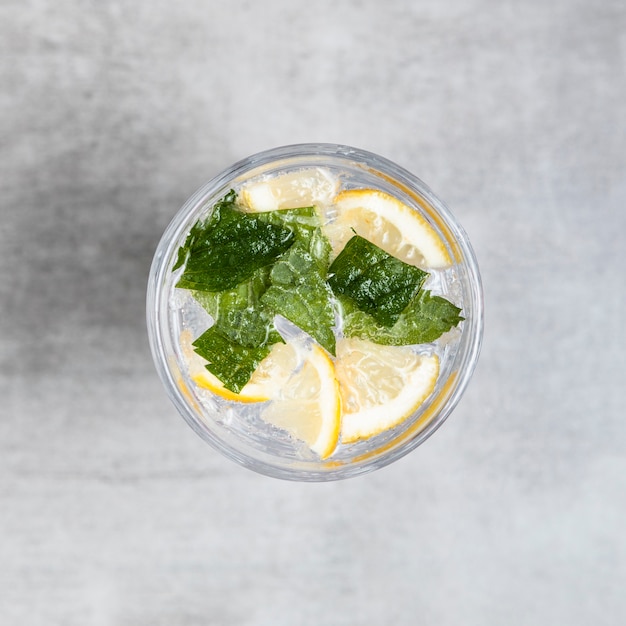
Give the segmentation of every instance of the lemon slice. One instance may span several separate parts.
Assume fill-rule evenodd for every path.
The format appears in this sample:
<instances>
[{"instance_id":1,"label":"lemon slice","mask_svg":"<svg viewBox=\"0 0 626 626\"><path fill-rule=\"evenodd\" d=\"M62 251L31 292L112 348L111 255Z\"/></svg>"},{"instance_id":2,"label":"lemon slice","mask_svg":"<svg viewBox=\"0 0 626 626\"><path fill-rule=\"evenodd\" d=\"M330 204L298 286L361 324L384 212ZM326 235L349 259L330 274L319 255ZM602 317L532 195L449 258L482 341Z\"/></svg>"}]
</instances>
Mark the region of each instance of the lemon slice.
<instances>
[{"instance_id":1,"label":"lemon slice","mask_svg":"<svg viewBox=\"0 0 626 626\"><path fill-rule=\"evenodd\" d=\"M285 345L278 343L273 346L271 352L259 365L248 382L238 394L224 387L223 383L205 367L206 361L195 352L192 345L193 338L190 330L186 329L182 331L179 339L183 355L187 364L190 377L195 384L202 388L206 389L223 398L229 400L249 403L256 402L264 402L272 398L289 377L296 365Z\"/></svg>"},{"instance_id":2,"label":"lemon slice","mask_svg":"<svg viewBox=\"0 0 626 626\"><path fill-rule=\"evenodd\" d=\"M335 199L337 218L325 227L325 232L331 243L334 256L338 255L348 241L355 233L367 239L390 254L409 264L424 268L442 268L451 265L451 258L441 238L432 226L417 212L390 195L381 191L372 189L345 190L338 194Z\"/></svg>"},{"instance_id":3,"label":"lemon slice","mask_svg":"<svg viewBox=\"0 0 626 626\"><path fill-rule=\"evenodd\" d=\"M323 349L314 343L308 347L284 344L285 351L291 351L291 355L285 353L284 358L289 357L289 363L298 362L295 370L289 378L281 385L281 389L260 416L267 422L285 430L296 438L305 442L323 460L332 454L338 442L341 417L341 399L332 361Z\"/></svg>"},{"instance_id":4,"label":"lemon slice","mask_svg":"<svg viewBox=\"0 0 626 626\"><path fill-rule=\"evenodd\" d=\"M308 168L265 178L259 181L253 181L243 186L240 192L240 198L245 208L252 212L263 212L281 209L298 208L313 206L326 206L331 202L337 191L338 182L331 172L322 168Z\"/></svg>"},{"instance_id":5,"label":"lemon slice","mask_svg":"<svg viewBox=\"0 0 626 626\"><path fill-rule=\"evenodd\" d=\"M341 436L342 443L351 443L374 436L394 427L409 417L433 392L439 372L439 358L435 355L423 356L404 346L384 346L357 338L341 339L337 344L336 376L339 382L343 409Z\"/></svg>"}]
</instances>

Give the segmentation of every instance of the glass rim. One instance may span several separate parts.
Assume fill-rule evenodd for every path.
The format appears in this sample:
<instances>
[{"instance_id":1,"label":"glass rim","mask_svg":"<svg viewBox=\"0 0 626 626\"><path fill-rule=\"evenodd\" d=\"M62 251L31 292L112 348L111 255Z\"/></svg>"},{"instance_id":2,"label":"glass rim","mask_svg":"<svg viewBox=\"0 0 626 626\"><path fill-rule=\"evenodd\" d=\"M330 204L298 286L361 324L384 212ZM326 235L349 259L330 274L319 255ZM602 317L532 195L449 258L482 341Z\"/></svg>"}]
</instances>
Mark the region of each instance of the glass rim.
<instances>
[{"instance_id":1,"label":"glass rim","mask_svg":"<svg viewBox=\"0 0 626 626\"><path fill-rule=\"evenodd\" d=\"M446 420L455 408L469 383L477 362L482 344L484 317L484 299L481 279L475 254L465 231L447 206L421 179L397 164L375 153L345 145L328 143L303 143L280 146L256 153L238 161L199 187L174 215L158 243L150 269L146 298L146 320L151 353L159 376L171 401L188 424L201 438L227 457L250 469L276 478L312 482L334 480L351 477L383 467L408 454L432 435ZM388 450L356 463L321 469L285 467L277 463L252 457L216 436L197 415L168 365L167 343L169 326L166 306L169 296L164 293L166 278L180 239L204 208L239 177L260 175L263 169L282 161L294 167L299 159L311 166L311 159L318 160L321 167L329 158L345 162L345 166L360 167L387 180L391 180L411 197L416 193L431 206L450 232L459 250L462 265L467 273L468 293L463 296L471 301L471 317L465 320L461 336L460 361L455 356L455 368L458 373L449 392L428 422L415 433L398 442Z\"/></svg>"}]
</instances>

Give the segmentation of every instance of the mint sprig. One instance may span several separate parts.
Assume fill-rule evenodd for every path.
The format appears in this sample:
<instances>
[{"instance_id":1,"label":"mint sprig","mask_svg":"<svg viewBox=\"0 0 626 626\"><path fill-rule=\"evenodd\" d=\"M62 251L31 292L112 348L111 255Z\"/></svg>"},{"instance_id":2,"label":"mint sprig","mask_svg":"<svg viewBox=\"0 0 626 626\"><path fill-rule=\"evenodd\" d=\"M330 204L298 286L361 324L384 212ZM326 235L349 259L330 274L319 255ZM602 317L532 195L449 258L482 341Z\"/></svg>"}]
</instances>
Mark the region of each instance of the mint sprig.
<instances>
[{"instance_id":1,"label":"mint sprig","mask_svg":"<svg viewBox=\"0 0 626 626\"><path fill-rule=\"evenodd\" d=\"M195 351L208 362L206 366L229 390L239 393L275 343L283 341L273 322L277 314L282 315L311 336L331 353L335 354L335 310L338 303L342 317L344 336L365 338L384 345L405 345L431 342L459 323L461 310L449 301L422 289L427 273L396 258L359 236L353 237L331 266L329 261L331 246L322 232L317 209L309 207L250 214L238 209L236 192L232 191L216 203L209 218L194 225L180 249L173 270L183 269L176 287L189 289L214 320L214 324L193 343Z\"/></svg>"}]
</instances>

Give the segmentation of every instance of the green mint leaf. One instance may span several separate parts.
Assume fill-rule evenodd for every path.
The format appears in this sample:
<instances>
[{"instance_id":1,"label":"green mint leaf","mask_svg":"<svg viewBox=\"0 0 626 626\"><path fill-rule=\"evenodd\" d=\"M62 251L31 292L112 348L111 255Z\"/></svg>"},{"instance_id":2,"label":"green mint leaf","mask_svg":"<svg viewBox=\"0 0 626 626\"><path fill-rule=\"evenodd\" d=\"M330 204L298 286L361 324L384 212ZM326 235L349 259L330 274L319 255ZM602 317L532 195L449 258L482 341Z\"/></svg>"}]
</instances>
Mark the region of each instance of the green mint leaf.
<instances>
[{"instance_id":1,"label":"green mint leaf","mask_svg":"<svg viewBox=\"0 0 626 626\"><path fill-rule=\"evenodd\" d=\"M231 191L220 201L215 204L211 215L205 222L194 225L184 245L179 250L175 268L185 265L184 271L178 282L176 287L202 291L214 292L233 288L250 277L260 268L270 265L293 244L296 236L292 229L284 225L272 224L254 214L246 214L237 209L235 192Z\"/></svg>"},{"instance_id":2,"label":"green mint leaf","mask_svg":"<svg viewBox=\"0 0 626 626\"><path fill-rule=\"evenodd\" d=\"M194 297L213 318L215 327L225 336L231 340L245 347L256 347L269 343L274 343L283 341L274 327L272 314L261 304L260 299L269 285L269 278L270 268L265 267L257 270L253 276L233 289L219 292L193 292Z\"/></svg>"},{"instance_id":3,"label":"green mint leaf","mask_svg":"<svg viewBox=\"0 0 626 626\"><path fill-rule=\"evenodd\" d=\"M198 221L191 229L184 244L179 248L176 262L172 269L173 272L184 265L191 251L211 220L211 216L207 221L203 222ZM222 199L216 202L212 215L219 216L222 207L235 206L237 195L234 190L230 190Z\"/></svg>"},{"instance_id":4,"label":"green mint leaf","mask_svg":"<svg viewBox=\"0 0 626 626\"><path fill-rule=\"evenodd\" d=\"M258 214L259 218L275 225L282 225L292 229L296 237L295 242L307 251L319 266L320 271L325 273L328 267L331 248L330 242L322 233L320 219L317 209L312 206L303 208L279 210Z\"/></svg>"},{"instance_id":5,"label":"green mint leaf","mask_svg":"<svg viewBox=\"0 0 626 626\"><path fill-rule=\"evenodd\" d=\"M319 269L315 260L305 248L295 244L289 252L275 264L270 275L271 285L261 299L262 303L271 310L281 315L309 334L322 346L332 354L335 354L335 336L333 332L335 317L332 301L332 292Z\"/></svg>"},{"instance_id":6,"label":"green mint leaf","mask_svg":"<svg viewBox=\"0 0 626 626\"><path fill-rule=\"evenodd\" d=\"M179 248L176 262L172 270L173 272L184 265L191 249L198 237L202 231L202 225L198 222L193 226L188 235L184 244Z\"/></svg>"},{"instance_id":7,"label":"green mint leaf","mask_svg":"<svg viewBox=\"0 0 626 626\"><path fill-rule=\"evenodd\" d=\"M284 210L263 214L264 219L270 220L274 223L284 223L293 229L296 235L296 240L292 247L278 259L273 266L269 276L270 286L261 298L261 303L275 314L281 315L309 334L321 345L334 355L336 341L333 329L335 318L333 303L333 295L325 279L331 247L327 239L321 232L319 217L314 207L303 208Z\"/></svg>"},{"instance_id":8,"label":"green mint leaf","mask_svg":"<svg viewBox=\"0 0 626 626\"><path fill-rule=\"evenodd\" d=\"M393 326L425 280L428 274L420 269L403 262L362 237L355 235L349 241L329 268L329 283L335 294L345 296L353 300L358 308L371 316L380 324L387 327Z\"/></svg>"},{"instance_id":9,"label":"green mint leaf","mask_svg":"<svg viewBox=\"0 0 626 626\"><path fill-rule=\"evenodd\" d=\"M271 350L271 345L267 344L254 348L245 347L224 336L216 327L212 326L194 341L193 345L196 352L202 357L208 361L206 368L221 380L225 387L238 394L249 380L254 371Z\"/></svg>"},{"instance_id":10,"label":"green mint leaf","mask_svg":"<svg viewBox=\"0 0 626 626\"><path fill-rule=\"evenodd\" d=\"M434 341L443 334L459 324L464 318L459 315L462 310L441 296L434 296L428 291L421 289L409 304L392 327L387 327L378 323L373 317L357 308L354 302L347 298L340 297L343 313L344 334L349 337L355 336L385 345L407 345L427 343Z\"/></svg>"}]
</instances>

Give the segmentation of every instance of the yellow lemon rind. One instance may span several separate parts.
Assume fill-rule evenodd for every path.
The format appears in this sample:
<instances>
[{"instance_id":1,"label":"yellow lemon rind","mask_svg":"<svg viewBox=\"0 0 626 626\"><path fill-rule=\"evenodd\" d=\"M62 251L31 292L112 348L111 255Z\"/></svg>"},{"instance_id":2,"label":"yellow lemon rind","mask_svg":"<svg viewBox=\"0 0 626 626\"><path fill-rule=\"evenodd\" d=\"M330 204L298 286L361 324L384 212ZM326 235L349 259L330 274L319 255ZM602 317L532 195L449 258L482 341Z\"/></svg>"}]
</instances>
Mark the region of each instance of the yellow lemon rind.
<instances>
[{"instance_id":1,"label":"yellow lemon rind","mask_svg":"<svg viewBox=\"0 0 626 626\"><path fill-rule=\"evenodd\" d=\"M371 342L357 338L343 341L338 347L339 359L337 365L337 372L344 403L341 432L341 443L348 444L370 438L394 428L414 414L433 392L439 376L439 358L435 354L419 356L401 347L385 346L376 346L377 354L369 351ZM390 396L388 392L380 398L368 396L368 390L374 390L376 381L371 377L384 375L384 367L389 368L394 376L400 376L399 394ZM359 364L362 357L376 366L373 370L362 370ZM406 366L393 370L392 362L404 360Z\"/></svg>"},{"instance_id":2,"label":"yellow lemon rind","mask_svg":"<svg viewBox=\"0 0 626 626\"><path fill-rule=\"evenodd\" d=\"M250 389L247 384L240 393L236 393L226 388L221 381L207 370L207 372L191 375L192 381L200 387L208 390L226 400L247 403L263 402L268 401L272 396L257 389Z\"/></svg>"},{"instance_id":3,"label":"yellow lemon rind","mask_svg":"<svg viewBox=\"0 0 626 626\"><path fill-rule=\"evenodd\" d=\"M374 189L356 189L339 192L334 201L338 214L334 224L329 227L328 232L346 230L344 237L353 229L361 236L371 239L376 220L385 220L398 229L402 234L404 242L409 244L419 251L425 262L426 267L436 269L444 268L451 265L451 257L442 239L429 222L421 215L394 197L382 191ZM383 234L372 242L386 249ZM364 223L367 227L362 229L359 223ZM386 250L392 255L393 250Z\"/></svg>"},{"instance_id":4,"label":"yellow lemon rind","mask_svg":"<svg viewBox=\"0 0 626 626\"><path fill-rule=\"evenodd\" d=\"M294 372L261 415L266 422L288 432L293 437L303 442L323 460L330 456L338 445L341 422L341 396L332 360L320 346L313 344L306 347L295 347L299 354L299 365ZM312 373L319 382L319 388L315 396L302 395L300 391L315 390L315 380L309 381L305 378ZM320 420L319 430L315 433L315 424L310 421L314 415Z\"/></svg>"}]
</instances>

